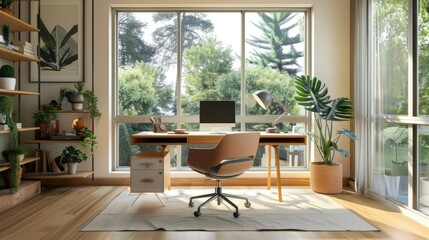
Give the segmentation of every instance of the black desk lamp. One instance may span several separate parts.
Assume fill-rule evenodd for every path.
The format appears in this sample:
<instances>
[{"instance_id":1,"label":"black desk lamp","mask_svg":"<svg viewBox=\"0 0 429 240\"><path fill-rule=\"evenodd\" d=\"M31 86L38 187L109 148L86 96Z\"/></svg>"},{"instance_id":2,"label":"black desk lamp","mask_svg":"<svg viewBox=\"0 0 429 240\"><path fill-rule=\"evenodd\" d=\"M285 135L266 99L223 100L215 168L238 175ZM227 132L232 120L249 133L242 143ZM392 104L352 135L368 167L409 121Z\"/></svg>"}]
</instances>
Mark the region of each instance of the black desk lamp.
<instances>
[{"instance_id":1,"label":"black desk lamp","mask_svg":"<svg viewBox=\"0 0 429 240\"><path fill-rule=\"evenodd\" d=\"M283 109L284 112L276 119L271 123L273 127L265 129L267 133L280 133L280 129L275 126L279 121L283 115L286 115L286 106L273 94L265 90L260 90L253 93L253 96L257 102L263 109L267 109L273 102L277 102Z\"/></svg>"}]
</instances>

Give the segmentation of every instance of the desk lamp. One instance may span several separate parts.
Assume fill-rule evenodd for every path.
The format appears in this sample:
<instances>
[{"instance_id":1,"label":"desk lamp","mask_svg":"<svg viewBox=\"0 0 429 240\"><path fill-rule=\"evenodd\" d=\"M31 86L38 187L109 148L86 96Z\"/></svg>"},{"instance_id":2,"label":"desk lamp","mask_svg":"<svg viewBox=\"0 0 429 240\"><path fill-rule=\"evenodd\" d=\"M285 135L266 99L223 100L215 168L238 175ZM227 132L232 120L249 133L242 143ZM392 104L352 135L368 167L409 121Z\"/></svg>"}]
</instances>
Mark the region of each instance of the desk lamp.
<instances>
[{"instance_id":1,"label":"desk lamp","mask_svg":"<svg viewBox=\"0 0 429 240\"><path fill-rule=\"evenodd\" d=\"M263 109L267 109L273 102L277 102L283 109L284 112L276 119L271 123L273 127L265 129L267 133L280 133L280 129L275 126L279 121L281 117L287 113L286 110L287 109L285 105L273 94L265 90L260 90L253 93L253 96L257 102Z\"/></svg>"}]
</instances>

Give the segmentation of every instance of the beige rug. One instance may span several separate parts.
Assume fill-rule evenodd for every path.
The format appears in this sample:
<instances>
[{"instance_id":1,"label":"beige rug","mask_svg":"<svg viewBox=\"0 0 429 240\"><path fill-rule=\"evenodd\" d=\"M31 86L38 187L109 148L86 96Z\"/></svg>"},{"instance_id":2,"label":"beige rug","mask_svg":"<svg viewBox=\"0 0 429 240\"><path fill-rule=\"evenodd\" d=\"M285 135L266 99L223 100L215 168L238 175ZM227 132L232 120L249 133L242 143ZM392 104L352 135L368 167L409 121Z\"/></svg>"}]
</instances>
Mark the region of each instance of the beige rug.
<instances>
[{"instance_id":1,"label":"beige rug","mask_svg":"<svg viewBox=\"0 0 429 240\"><path fill-rule=\"evenodd\" d=\"M284 187L283 192L283 203L277 202L277 195L276 191L260 190L235 190L224 189L224 193L239 194L248 197L251 202L251 208L244 208L244 200L233 200L239 207L241 215L237 219L233 217L234 209L225 204L216 205L216 201L202 209L202 215L197 218L192 214L203 200L199 199L195 200L193 208L188 206L189 197L196 195L208 193L208 190L176 190L168 191L164 194L158 194L166 206L159 201L155 194L144 194L139 197L136 202L132 205L138 194L130 194L128 190L119 195L87 225L81 230L86 231L133 231L156 230L176 230L237 231L278 230L325 231L378 231L374 227L327 196L315 193L305 188L298 188Z\"/></svg>"}]
</instances>

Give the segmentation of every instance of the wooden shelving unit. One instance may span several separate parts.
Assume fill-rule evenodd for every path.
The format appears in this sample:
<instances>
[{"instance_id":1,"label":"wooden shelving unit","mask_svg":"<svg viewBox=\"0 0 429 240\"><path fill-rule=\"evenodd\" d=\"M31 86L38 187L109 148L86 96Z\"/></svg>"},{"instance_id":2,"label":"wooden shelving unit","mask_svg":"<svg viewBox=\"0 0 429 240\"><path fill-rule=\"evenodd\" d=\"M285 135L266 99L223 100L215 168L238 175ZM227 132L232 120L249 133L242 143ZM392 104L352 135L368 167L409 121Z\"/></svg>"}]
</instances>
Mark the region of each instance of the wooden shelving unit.
<instances>
[{"instance_id":1,"label":"wooden shelving unit","mask_svg":"<svg viewBox=\"0 0 429 240\"><path fill-rule=\"evenodd\" d=\"M85 178L90 176L94 173L91 171L87 171L89 172L78 172L74 175L70 175L66 172L57 173L53 172L43 173L27 173L23 175L23 178L29 180L44 180L63 179L68 179Z\"/></svg>"},{"instance_id":2,"label":"wooden shelving unit","mask_svg":"<svg viewBox=\"0 0 429 240\"><path fill-rule=\"evenodd\" d=\"M41 193L41 185L40 181L22 181L16 194L10 194L10 189L4 189L0 190L0 213L5 211L19 204L28 200ZM12 32L39 32L39 29L23 21L18 18L3 11L0 11L0 25L8 24ZM0 58L8 61L19 62L36 62L40 61L39 57L23 54L4 47L0 47ZM40 95L40 93L17 90L12 90L0 89L0 95L32 95L36 96ZM26 157L22 162L21 160L20 165L24 165L30 163L40 160L40 157ZM0 166L0 172L10 170L10 163L2 163ZM34 131L40 129L37 127L32 127L28 128L20 128L18 132ZM10 133L10 130L0 130L0 134L6 134ZM18 78L17 81L21 81Z\"/></svg>"},{"instance_id":3,"label":"wooden shelving unit","mask_svg":"<svg viewBox=\"0 0 429 240\"><path fill-rule=\"evenodd\" d=\"M25 164L37 161L41 158L38 157L25 157L23 161L21 161L20 165L25 165ZM0 166L0 172L5 171L9 169L10 169L10 165L7 161L7 163L1 163Z\"/></svg>"},{"instance_id":4,"label":"wooden shelving unit","mask_svg":"<svg viewBox=\"0 0 429 240\"><path fill-rule=\"evenodd\" d=\"M39 29L38 29L23 21L3 11L0 11L0 22L4 23L8 23L11 31L14 32L39 32Z\"/></svg>"},{"instance_id":5,"label":"wooden shelving unit","mask_svg":"<svg viewBox=\"0 0 429 240\"><path fill-rule=\"evenodd\" d=\"M20 132L33 131L41 129L38 127L31 127L29 128L22 128L18 129L19 131ZM0 134L5 134L10 133L10 130L0 130Z\"/></svg>"},{"instance_id":6,"label":"wooden shelving unit","mask_svg":"<svg viewBox=\"0 0 429 240\"><path fill-rule=\"evenodd\" d=\"M0 47L0 58L1 58L12 61L23 61L36 62L41 60L38 57L27 55L22 54L18 52L4 48L5 47Z\"/></svg>"},{"instance_id":7,"label":"wooden shelving unit","mask_svg":"<svg viewBox=\"0 0 429 240\"><path fill-rule=\"evenodd\" d=\"M34 92L25 91L15 90L0 89L0 95L40 95L40 93Z\"/></svg>"},{"instance_id":8,"label":"wooden shelving unit","mask_svg":"<svg viewBox=\"0 0 429 240\"><path fill-rule=\"evenodd\" d=\"M28 140L30 141L25 141L25 143L30 144L41 144L46 143L44 144L57 143L79 143L83 141L81 140Z\"/></svg>"},{"instance_id":9,"label":"wooden shelving unit","mask_svg":"<svg viewBox=\"0 0 429 240\"><path fill-rule=\"evenodd\" d=\"M55 112L60 113L90 113L90 111L85 109L83 110L58 110Z\"/></svg>"}]
</instances>

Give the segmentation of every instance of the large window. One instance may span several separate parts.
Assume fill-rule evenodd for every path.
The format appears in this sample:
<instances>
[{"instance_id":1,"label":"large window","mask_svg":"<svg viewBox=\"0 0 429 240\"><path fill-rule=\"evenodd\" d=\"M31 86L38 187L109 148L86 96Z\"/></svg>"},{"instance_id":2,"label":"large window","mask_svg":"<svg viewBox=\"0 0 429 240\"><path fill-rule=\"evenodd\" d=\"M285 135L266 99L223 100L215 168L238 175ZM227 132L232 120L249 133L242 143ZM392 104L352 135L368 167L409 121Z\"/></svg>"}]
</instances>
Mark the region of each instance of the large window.
<instances>
[{"instance_id":1,"label":"large window","mask_svg":"<svg viewBox=\"0 0 429 240\"><path fill-rule=\"evenodd\" d=\"M133 11L116 9L115 25L115 78L114 95L116 99L114 125L116 132L115 165L116 169L129 166L129 160L132 155L142 150L142 146L130 146L129 135L142 131L152 131L152 126L149 122L149 116L160 115L169 129L182 128L192 131L199 131L199 101L204 100L233 100L236 104L236 124L232 131L256 130L263 131L279 116L284 115L275 125L283 131L305 132L309 119L293 100L294 91L293 76L308 73L308 60L306 52L309 45L307 38L308 10L302 9L289 9L270 11L220 11L216 10L162 11ZM288 147L284 145L281 149L284 166L300 169L306 169L305 146ZM273 103L266 109L260 108L251 94L259 90L267 90L276 96L283 104ZM186 147L175 146L171 151L171 166L177 170L186 169ZM266 167L267 148L260 147L254 170ZM301 159L292 161L287 159L288 151L301 152ZM285 110L281 105L287 106Z\"/></svg>"},{"instance_id":2,"label":"large window","mask_svg":"<svg viewBox=\"0 0 429 240\"><path fill-rule=\"evenodd\" d=\"M396 0L372 0L372 25L371 23L372 75L371 80L375 90L372 100L373 113L372 126L374 131L375 151L371 158L371 170L369 186L371 191L404 206L429 214L429 190L428 177L429 155L429 90L429 72L428 68L429 60L429 1L425 0L410 1Z\"/></svg>"}]
</instances>

